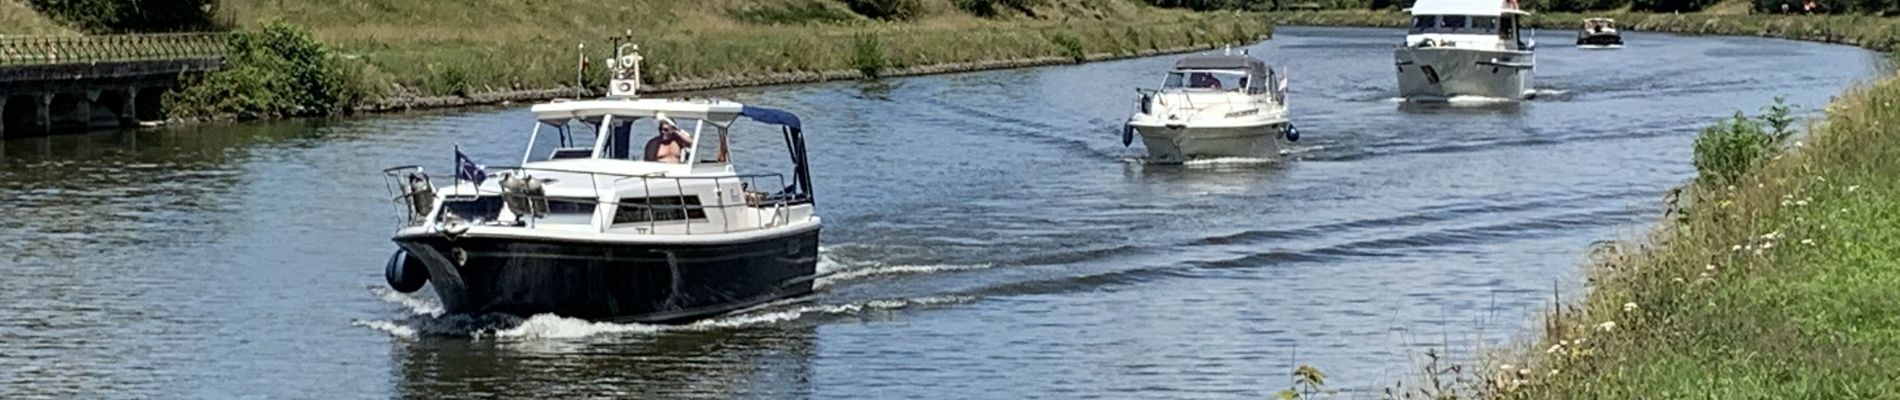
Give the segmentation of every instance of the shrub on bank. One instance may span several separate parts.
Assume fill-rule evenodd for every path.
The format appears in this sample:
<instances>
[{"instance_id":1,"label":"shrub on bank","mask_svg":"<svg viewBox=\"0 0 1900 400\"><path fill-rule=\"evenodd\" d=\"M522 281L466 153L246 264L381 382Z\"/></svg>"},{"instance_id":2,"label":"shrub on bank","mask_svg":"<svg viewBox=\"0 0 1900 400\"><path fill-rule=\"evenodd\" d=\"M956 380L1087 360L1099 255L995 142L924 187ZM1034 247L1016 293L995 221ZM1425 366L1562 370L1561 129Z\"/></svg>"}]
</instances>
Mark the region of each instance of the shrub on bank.
<instances>
[{"instance_id":1,"label":"shrub on bank","mask_svg":"<svg viewBox=\"0 0 1900 400\"><path fill-rule=\"evenodd\" d=\"M301 29L279 22L273 22L256 31L236 32L231 36L226 68L165 96L164 107L170 115L181 117L210 117L222 115L234 115L240 118L255 118L285 116L319 116L339 114L365 99L370 90L363 81L361 65L340 58Z\"/></svg>"},{"instance_id":2,"label":"shrub on bank","mask_svg":"<svg viewBox=\"0 0 1900 400\"><path fill-rule=\"evenodd\" d=\"M884 20L903 21L916 19L923 14L923 3L919 0L843 0L852 11L869 18Z\"/></svg>"},{"instance_id":3,"label":"shrub on bank","mask_svg":"<svg viewBox=\"0 0 1900 400\"><path fill-rule=\"evenodd\" d=\"M1630 3L1632 9L1636 11L1640 11L1663 12L1667 13L1676 12L1690 12L1697 11L1720 2L1720 0L1632 0Z\"/></svg>"},{"instance_id":4,"label":"shrub on bank","mask_svg":"<svg viewBox=\"0 0 1900 400\"><path fill-rule=\"evenodd\" d=\"M976 16L989 18L999 16L1006 10L1012 10L1033 15L1033 7L1040 5L1046 0L955 0L955 4L958 8Z\"/></svg>"},{"instance_id":5,"label":"shrub on bank","mask_svg":"<svg viewBox=\"0 0 1900 400\"><path fill-rule=\"evenodd\" d=\"M860 72L864 77L875 78L880 77L883 70L888 67L889 62L884 50L882 42L873 34L859 33L854 36L852 57L851 61L853 68Z\"/></svg>"},{"instance_id":6,"label":"shrub on bank","mask_svg":"<svg viewBox=\"0 0 1900 400\"><path fill-rule=\"evenodd\" d=\"M837 8L836 4L817 0L808 0L803 2L779 5L775 4L759 4L728 10L727 15L738 21L757 24L777 24L792 25L816 23L821 24L839 23L859 19L852 12Z\"/></svg>"},{"instance_id":7,"label":"shrub on bank","mask_svg":"<svg viewBox=\"0 0 1900 400\"><path fill-rule=\"evenodd\" d=\"M1276 0L1142 0L1147 4L1158 7L1173 8L1185 8L1198 11L1221 10L1267 10L1276 8L1277 4Z\"/></svg>"},{"instance_id":8,"label":"shrub on bank","mask_svg":"<svg viewBox=\"0 0 1900 400\"><path fill-rule=\"evenodd\" d=\"M87 30L97 32L117 32L121 31L154 32L201 30L216 28L211 17L215 4L214 0L26 0L30 5L44 13Z\"/></svg>"},{"instance_id":9,"label":"shrub on bank","mask_svg":"<svg viewBox=\"0 0 1900 400\"><path fill-rule=\"evenodd\" d=\"M1778 151L1780 144L1793 134L1791 109L1782 98L1777 98L1775 103L1765 108L1763 115L1753 118L1748 117L1739 112L1733 117L1703 130L1694 145L1694 164L1697 169L1699 182L1712 185L1731 184Z\"/></svg>"}]
</instances>

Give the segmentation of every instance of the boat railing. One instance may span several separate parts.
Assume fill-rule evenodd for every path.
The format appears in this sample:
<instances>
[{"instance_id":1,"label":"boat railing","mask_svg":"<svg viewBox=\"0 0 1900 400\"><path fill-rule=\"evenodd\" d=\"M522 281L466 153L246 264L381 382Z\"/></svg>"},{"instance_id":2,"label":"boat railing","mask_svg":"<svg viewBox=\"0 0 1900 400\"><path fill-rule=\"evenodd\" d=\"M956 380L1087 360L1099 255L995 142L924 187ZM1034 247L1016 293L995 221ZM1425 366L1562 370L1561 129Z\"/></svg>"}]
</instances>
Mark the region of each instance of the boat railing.
<instances>
[{"instance_id":1,"label":"boat railing","mask_svg":"<svg viewBox=\"0 0 1900 400\"><path fill-rule=\"evenodd\" d=\"M446 222L535 227L549 215L549 202L591 204L596 211L600 206L613 207L611 217L602 223L606 229L635 226L640 233L658 233L662 225L680 224L685 235L746 232L791 224L789 206L811 202L809 194L797 193L781 173L759 173L706 176L635 175L536 167L487 167L487 172L496 179L516 179L537 180L532 188L514 188L504 180L500 191L485 190L477 185L475 193L452 193L445 197L436 195L439 190L429 176L416 166L402 166L384 170L385 180L402 227ZM587 175L592 193L587 197L546 195L535 174ZM449 211L450 204L441 204L443 212L436 212L435 202L440 197L446 203L477 201L487 198L500 200L493 210L480 210L481 216L472 219ZM626 182L638 180L644 194L640 201L602 201L603 178L607 180L606 188L619 188ZM760 211L768 208L773 212L766 220L755 222L750 219L735 225L733 209ZM725 184L737 181L744 197L729 202ZM687 189L703 187L698 182L710 182L712 196L703 196ZM627 222L617 222L626 211L643 214L645 218ZM505 207L517 217L515 221L502 221L498 212ZM709 213L720 214L719 224L711 224ZM655 190L673 189L669 195L654 195ZM453 187L460 187L462 179L452 178ZM695 200L710 197L710 203ZM671 198L666 204L655 201ZM774 185L762 188L761 182Z\"/></svg>"}]
</instances>

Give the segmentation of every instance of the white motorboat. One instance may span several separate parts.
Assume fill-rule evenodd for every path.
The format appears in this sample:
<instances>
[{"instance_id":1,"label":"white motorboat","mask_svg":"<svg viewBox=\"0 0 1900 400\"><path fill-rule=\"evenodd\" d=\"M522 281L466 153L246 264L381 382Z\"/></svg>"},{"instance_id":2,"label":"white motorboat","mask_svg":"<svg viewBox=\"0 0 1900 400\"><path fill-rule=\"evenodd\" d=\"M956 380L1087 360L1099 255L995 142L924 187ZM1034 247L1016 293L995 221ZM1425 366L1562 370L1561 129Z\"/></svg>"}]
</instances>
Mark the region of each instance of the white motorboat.
<instances>
[{"instance_id":1,"label":"white motorboat","mask_svg":"<svg viewBox=\"0 0 1900 400\"><path fill-rule=\"evenodd\" d=\"M1191 158L1230 157L1273 158L1299 137L1288 116L1285 76L1258 59L1245 54L1229 55L1199 55L1183 58L1173 66L1159 90L1139 89L1138 109L1125 124L1123 135L1124 146L1131 145L1135 136L1139 135L1153 162L1184 162Z\"/></svg>"},{"instance_id":2,"label":"white motorboat","mask_svg":"<svg viewBox=\"0 0 1900 400\"><path fill-rule=\"evenodd\" d=\"M1621 48L1623 44L1622 37L1616 27L1616 23L1613 19L1597 17L1585 19L1583 25L1578 33L1577 46L1581 48Z\"/></svg>"},{"instance_id":3,"label":"white motorboat","mask_svg":"<svg viewBox=\"0 0 1900 400\"><path fill-rule=\"evenodd\" d=\"M813 292L821 221L816 215L801 123L795 114L722 100L638 99L638 48L618 43L608 99L552 102L531 106L537 122L519 167L480 167L457 150L455 179L433 180L417 166L397 167L384 171L404 222L392 238L400 246L385 269L392 288L406 293L430 284L449 313L534 315L546 313L581 319L651 323L686 322ZM742 118L780 127L790 159L790 175L738 173L726 145L730 126ZM653 129L634 134L639 125Z\"/></svg>"},{"instance_id":4,"label":"white motorboat","mask_svg":"<svg viewBox=\"0 0 1900 400\"><path fill-rule=\"evenodd\" d=\"M1420 0L1410 9L1412 24L1403 45L1394 51L1400 95L1409 100L1444 100L1460 96L1470 96L1515 100L1529 97L1535 64L1533 39L1520 34L1519 19L1528 13L1519 9L1515 0Z\"/></svg>"}]
</instances>

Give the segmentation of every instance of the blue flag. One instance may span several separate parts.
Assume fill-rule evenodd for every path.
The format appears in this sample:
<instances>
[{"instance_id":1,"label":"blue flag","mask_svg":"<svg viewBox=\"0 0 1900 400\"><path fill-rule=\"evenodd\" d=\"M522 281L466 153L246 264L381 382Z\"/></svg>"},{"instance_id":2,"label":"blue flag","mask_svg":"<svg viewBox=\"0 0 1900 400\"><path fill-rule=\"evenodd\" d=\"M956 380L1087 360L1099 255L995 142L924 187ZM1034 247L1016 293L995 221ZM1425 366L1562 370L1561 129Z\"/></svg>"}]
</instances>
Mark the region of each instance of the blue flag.
<instances>
[{"instance_id":1,"label":"blue flag","mask_svg":"<svg viewBox=\"0 0 1900 400\"><path fill-rule=\"evenodd\" d=\"M487 177L485 170L483 166L475 163L470 157L460 151L459 146L455 147L456 169L456 178L459 180L465 180L473 182L478 187Z\"/></svg>"}]
</instances>

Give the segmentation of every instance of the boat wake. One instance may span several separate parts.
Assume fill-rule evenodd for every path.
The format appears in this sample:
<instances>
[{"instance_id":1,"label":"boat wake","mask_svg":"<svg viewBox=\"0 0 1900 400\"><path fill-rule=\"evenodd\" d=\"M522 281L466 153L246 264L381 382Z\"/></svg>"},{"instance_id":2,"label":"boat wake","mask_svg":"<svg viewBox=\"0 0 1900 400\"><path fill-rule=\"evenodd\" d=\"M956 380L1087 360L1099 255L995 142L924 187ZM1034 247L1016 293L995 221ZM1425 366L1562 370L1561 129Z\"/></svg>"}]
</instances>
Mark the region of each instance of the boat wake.
<instances>
[{"instance_id":1,"label":"boat wake","mask_svg":"<svg viewBox=\"0 0 1900 400\"><path fill-rule=\"evenodd\" d=\"M672 332L702 332L772 325L820 316L845 317L936 305L964 303L975 300L973 296L939 296L908 299L890 299L841 304L799 304L794 300L776 303L749 311L700 321L684 325L665 325L601 322L543 314L522 318L504 315L472 316L417 316L402 320L356 320L351 324L387 333L393 337L408 339L424 336L463 337L479 339L490 338L501 340L574 339L591 337L660 334Z\"/></svg>"},{"instance_id":2,"label":"boat wake","mask_svg":"<svg viewBox=\"0 0 1900 400\"><path fill-rule=\"evenodd\" d=\"M1181 163L1181 165L1191 168L1214 168L1244 166L1267 165L1276 163L1276 159L1268 158L1244 157L1220 157L1216 158L1191 159Z\"/></svg>"}]
</instances>

